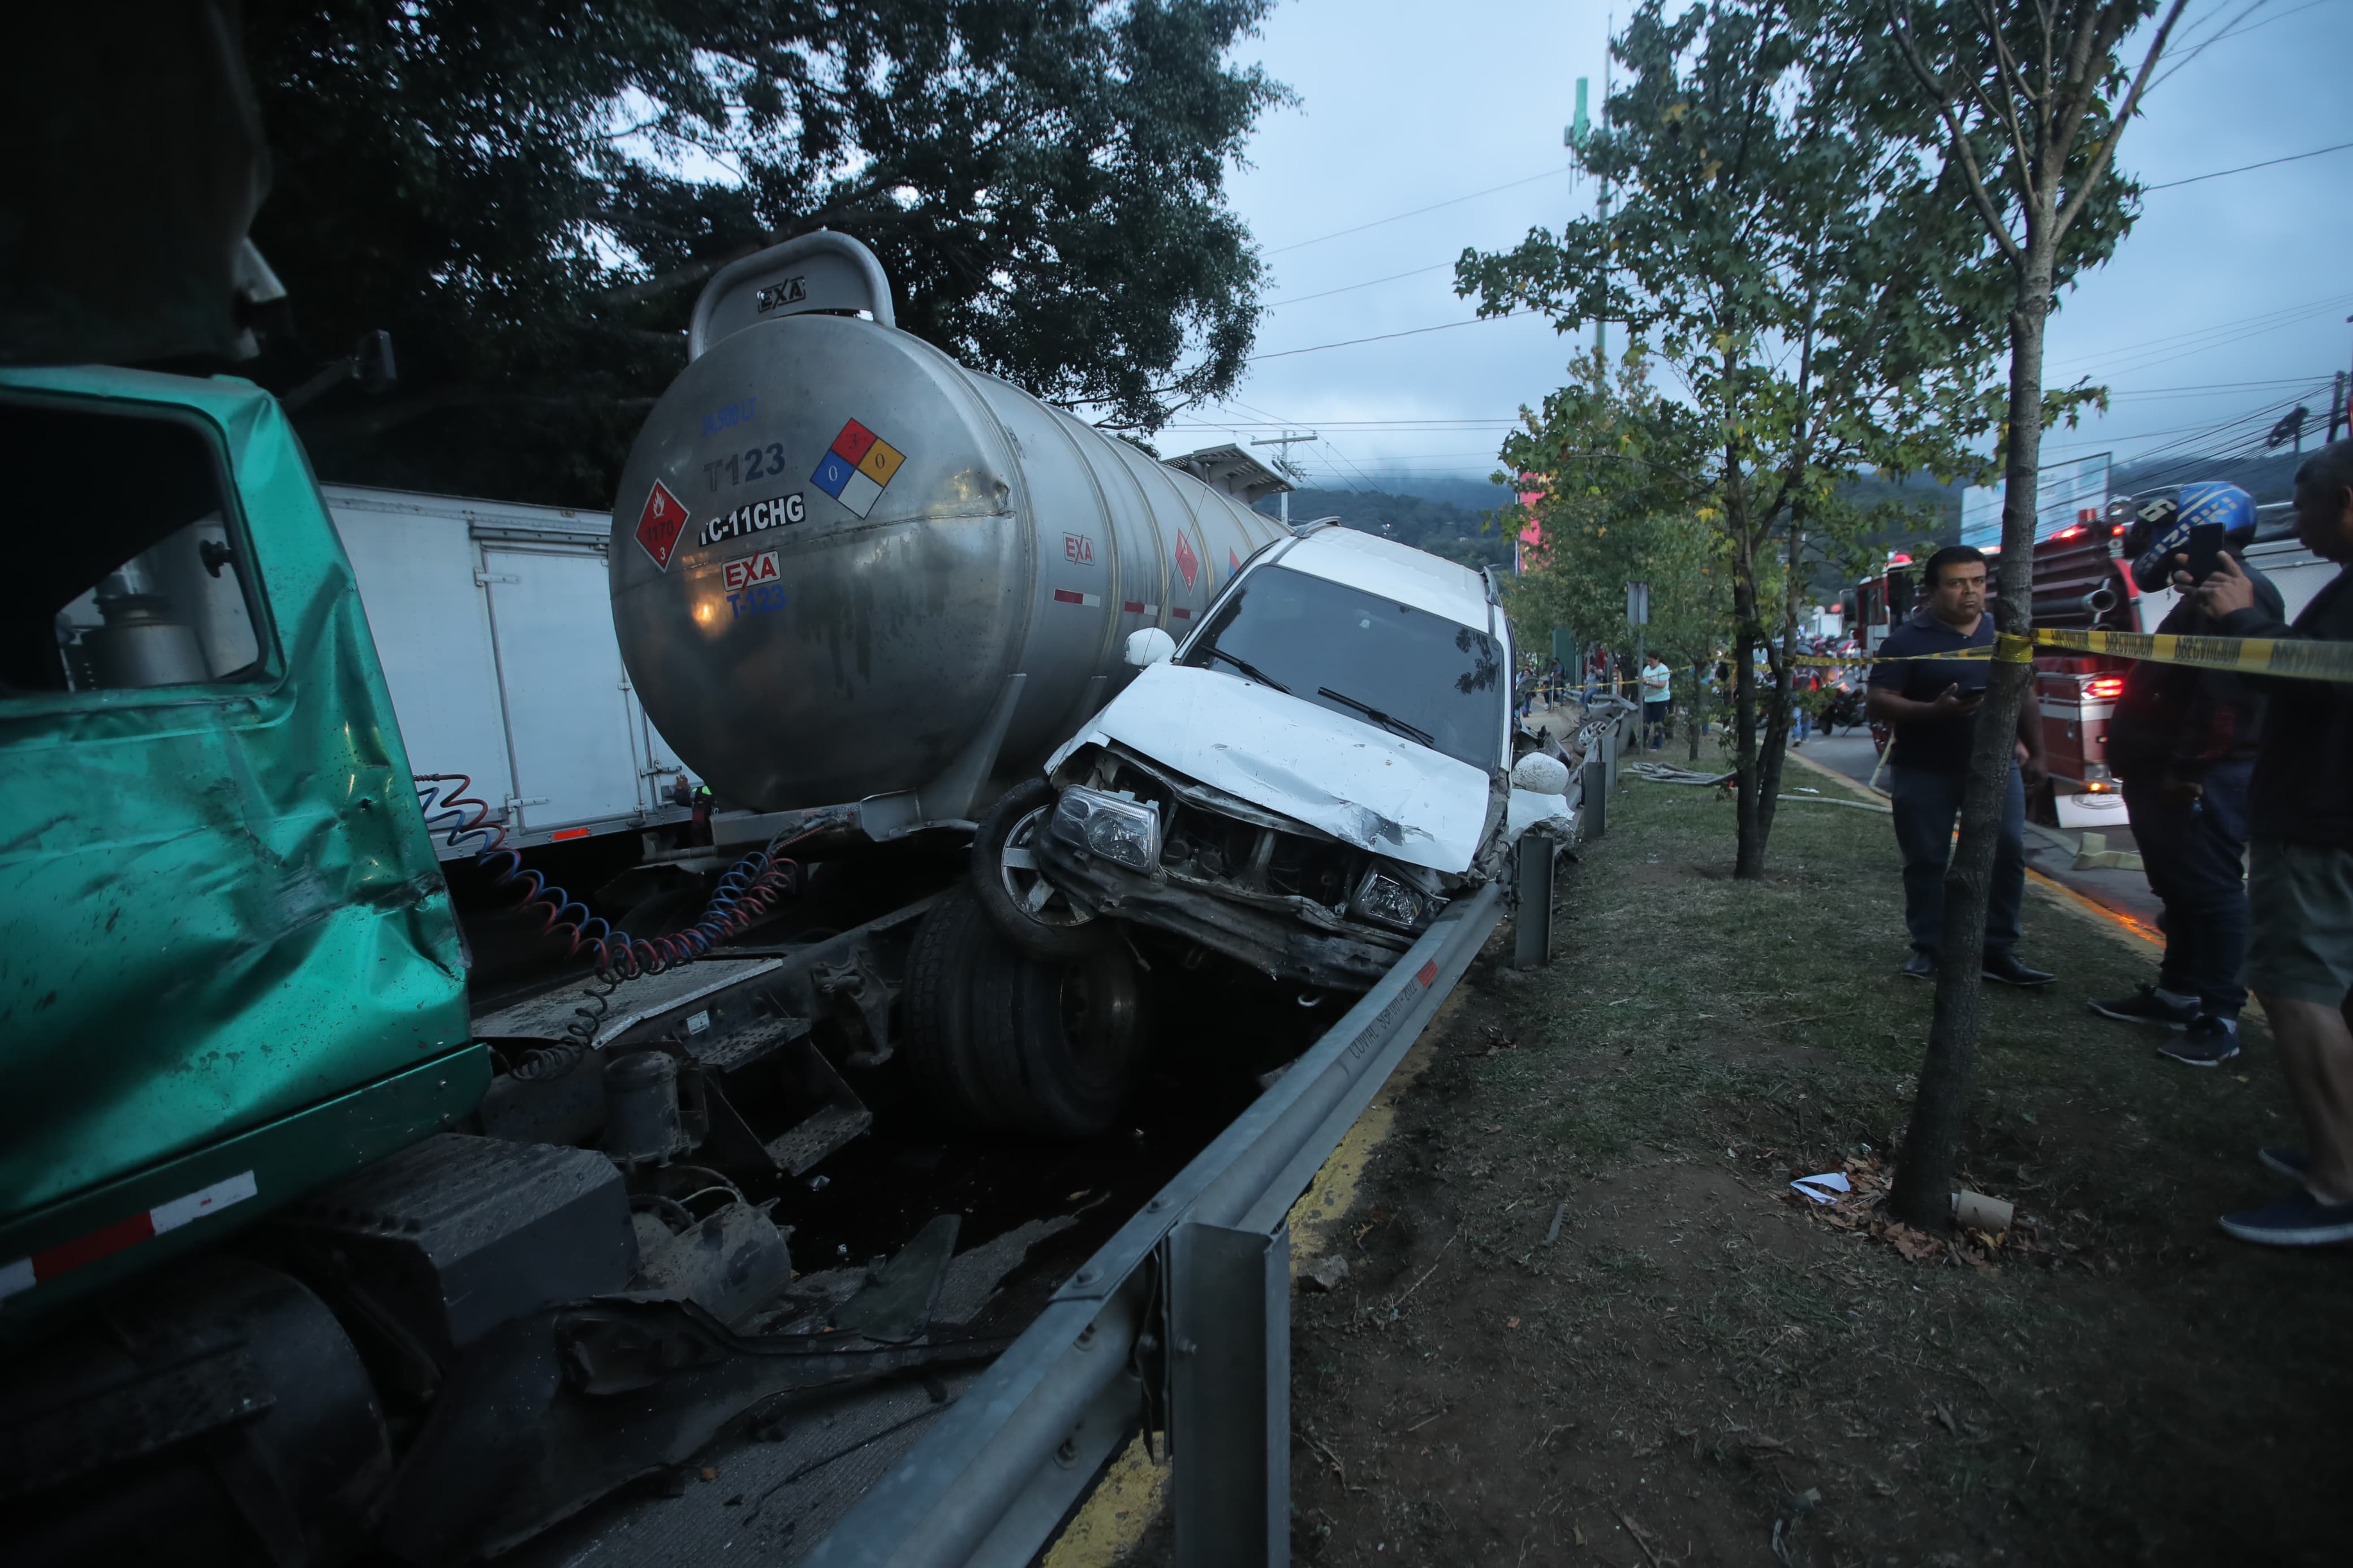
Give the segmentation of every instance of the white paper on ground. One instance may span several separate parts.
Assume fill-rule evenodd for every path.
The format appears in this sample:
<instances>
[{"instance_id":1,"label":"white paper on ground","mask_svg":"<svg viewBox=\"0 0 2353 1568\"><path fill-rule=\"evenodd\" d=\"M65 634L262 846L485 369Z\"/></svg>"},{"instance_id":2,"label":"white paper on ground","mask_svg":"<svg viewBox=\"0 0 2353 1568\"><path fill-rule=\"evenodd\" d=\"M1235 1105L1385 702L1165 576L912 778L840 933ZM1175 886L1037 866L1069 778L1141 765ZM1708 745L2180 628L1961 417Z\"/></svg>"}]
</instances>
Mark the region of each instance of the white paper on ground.
<instances>
[{"instance_id":1,"label":"white paper on ground","mask_svg":"<svg viewBox=\"0 0 2353 1568\"><path fill-rule=\"evenodd\" d=\"M1792 1188L1816 1203L1827 1205L1836 1202L1833 1194L1846 1193L1852 1190L1850 1182L1843 1172L1833 1172L1796 1179L1789 1184Z\"/></svg>"}]
</instances>

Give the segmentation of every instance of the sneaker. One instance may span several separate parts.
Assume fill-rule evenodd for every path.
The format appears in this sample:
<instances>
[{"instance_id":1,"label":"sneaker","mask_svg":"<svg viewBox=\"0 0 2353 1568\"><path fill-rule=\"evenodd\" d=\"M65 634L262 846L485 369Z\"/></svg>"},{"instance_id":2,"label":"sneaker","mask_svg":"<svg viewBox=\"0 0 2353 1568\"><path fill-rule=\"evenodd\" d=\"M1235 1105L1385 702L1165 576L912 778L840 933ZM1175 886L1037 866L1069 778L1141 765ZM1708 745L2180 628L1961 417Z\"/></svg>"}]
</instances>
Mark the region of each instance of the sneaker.
<instances>
[{"instance_id":1,"label":"sneaker","mask_svg":"<svg viewBox=\"0 0 2353 1568\"><path fill-rule=\"evenodd\" d=\"M2173 1003L2158 987L2143 984L2134 996L2106 1000L2089 999L2086 1005L2096 1014L2117 1021L2158 1025L2179 1031L2200 1017L2200 1005L2192 999Z\"/></svg>"},{"instance_id":2,"label":"sneaker","mask_svg":"<svg viewBox=\"0 0 2353 1568\"><path fill-rule=\"evenodd\" d=\"M2304 1152L2282 1146L2267 1146L2258 1151L2259 1162L2276 1174L2301 1183L2309 1172L2309 1158Z\"/></svg>"},{"instance_id":3,"label":"sneaker","mask_svg":"<svg viewBox=\"0 0 2353 1568\"><path fill-rule=\"evenodd\" d=\"M2037 970L2022 963L2013 954L1988 952L1981 961L1981 973L1984 978L2018 987L2032 987L2049 984L2056 978L2054 973Z\"/></svg>"},{"instance_id":4,"label":"sneaker","mask_svg":"<svg viewBox=\"0 0 2353 1568\"><path fill-rule=\"evenodd\" d=\"M2185 1027L2179 1037L2158 1047L2158 1054L2192 1067L2213 1068L2237 1056L2241 1048L2237 1030L2211 1017L2201 1016Z\"/></svg>"},{"instance_id":5,"label":"sneaker","mask_svg":"<svg viewBox=\"0 0 2353 1568\"><path fill-rule=\"evenodd\" d=\"M2302 1188L2265 1208L2222 1215L2219 1222L2224 1232L2239 1239L2267 1246L2294 1247L2327 1245L2353 1240L2353 1203L2328 1205L2317 1199Z\"/></svg>"},{"instance_id":6,"label":"sneaker","mask_svg":"<svg viewBox=\"0 0 2353 1568\"><path fill-rule=\"evenodd\" d=\"M1934 952L1915 949L1902 968L1901 974L1905 977L1934 983L1936 973L1936 956Z\"/></svg>"}]
</instances>

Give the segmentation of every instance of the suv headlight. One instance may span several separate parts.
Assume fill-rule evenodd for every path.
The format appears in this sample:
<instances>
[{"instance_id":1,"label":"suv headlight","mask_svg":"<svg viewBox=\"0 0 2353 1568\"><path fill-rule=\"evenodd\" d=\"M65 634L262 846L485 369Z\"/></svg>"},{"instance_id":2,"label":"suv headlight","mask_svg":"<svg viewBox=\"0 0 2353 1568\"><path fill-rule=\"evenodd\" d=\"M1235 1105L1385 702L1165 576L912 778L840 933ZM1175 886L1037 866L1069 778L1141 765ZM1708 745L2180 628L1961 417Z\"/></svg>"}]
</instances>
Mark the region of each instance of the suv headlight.
<instances>
[{"instance_id":1,"label":"suv headlight","mask_svg":"<svg viewBox=\"0 0 2353 1568\"><path fill-rule=\"evenodd\" d=\"M1401 930L1413 931L1421 927L1427 914L1425 897L1398 879L1376 869L1367 872L1354 893L1350 907L1357 916Z\"/></svg>"},{"instance_id":2,"label":"suv headlight","mask_svg":"<svg viewBox=\"0 0 2353 1568\"><path fill-rule=\"evenodd\" d=\"M1057 803L1052 821L1053 830L1059 838L1137 871L1147 871L1156 865L1160 855L1160 825L1156 806L1082 787L1065 789Z\"/></svg>"}]
</instances>

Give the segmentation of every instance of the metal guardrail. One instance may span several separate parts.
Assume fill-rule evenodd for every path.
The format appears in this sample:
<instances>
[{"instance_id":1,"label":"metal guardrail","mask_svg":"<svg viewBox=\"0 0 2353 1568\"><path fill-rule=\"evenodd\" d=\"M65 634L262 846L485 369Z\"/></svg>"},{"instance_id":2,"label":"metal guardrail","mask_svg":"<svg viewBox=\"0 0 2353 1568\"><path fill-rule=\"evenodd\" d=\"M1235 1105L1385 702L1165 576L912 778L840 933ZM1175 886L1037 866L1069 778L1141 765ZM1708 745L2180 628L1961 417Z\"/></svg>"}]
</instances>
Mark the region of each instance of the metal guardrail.
<instances>
[{"instance_id":1,"label":"metal guardrail","mask_svg":"<svg viewBox=\"0 0 2353 1568\"><path fill-rule=\"evenodd\" d=\"M802 1561L807 1568L1018 1568L1035 1558L1118 1447L1137 1432L1166 1431L1179 1568L1277 1568L1289 1557L1289 1210L1427 1026L1504 914L1505 878L1448 907L1405 956L1240 1117L1069 1279L1035 1321ZM1513 880L1521 909L1538 908L1548 938L1553 844L1544 839L1541 855L1522 853ZM1612 728L1581 775L1588 834L1596 831L1621 724Z\"/></svg>"}]
</instances>

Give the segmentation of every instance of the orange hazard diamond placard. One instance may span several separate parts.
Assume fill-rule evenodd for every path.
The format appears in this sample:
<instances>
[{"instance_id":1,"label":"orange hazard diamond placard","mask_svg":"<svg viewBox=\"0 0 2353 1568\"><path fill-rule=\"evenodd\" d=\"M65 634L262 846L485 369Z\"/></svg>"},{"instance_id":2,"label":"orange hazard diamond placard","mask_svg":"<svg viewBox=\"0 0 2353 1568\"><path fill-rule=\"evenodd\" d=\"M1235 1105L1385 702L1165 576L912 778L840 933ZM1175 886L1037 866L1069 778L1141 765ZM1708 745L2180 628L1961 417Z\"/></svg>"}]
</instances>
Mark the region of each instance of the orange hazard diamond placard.
<instances>
[{"instance_id":1,"label":"orange hazard diamond placard","mask_svg":"<svg viewBox=\"0 0 2353 1568\"><path fill-rule=\"evenodd\" d=\"M634 536L660 570L665 572L678 539L689 520L688 510L659 479L652 486L643 508Z\"/></svg>"}]
</instances>

